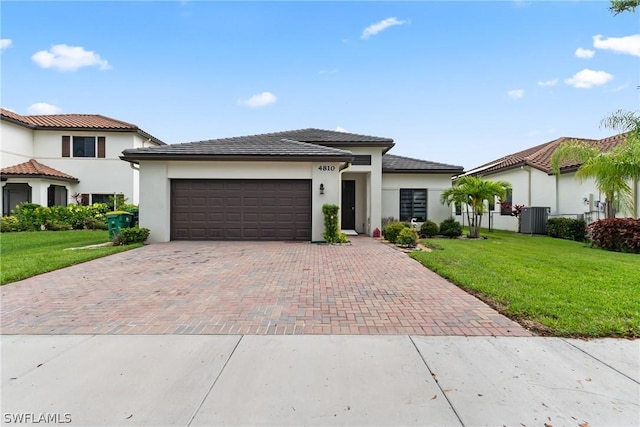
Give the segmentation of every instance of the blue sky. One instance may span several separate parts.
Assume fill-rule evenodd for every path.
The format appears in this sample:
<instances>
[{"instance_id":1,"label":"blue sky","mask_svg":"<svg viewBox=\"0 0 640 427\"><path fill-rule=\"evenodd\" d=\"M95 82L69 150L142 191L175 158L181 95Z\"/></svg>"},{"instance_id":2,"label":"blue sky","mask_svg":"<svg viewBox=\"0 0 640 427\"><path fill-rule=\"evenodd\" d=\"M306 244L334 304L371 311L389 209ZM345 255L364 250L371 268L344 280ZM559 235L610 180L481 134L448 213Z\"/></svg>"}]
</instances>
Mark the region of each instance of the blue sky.
<instances>
[{"instance_id":1,"label":"blue sky","mask_svg":"<svg viewBox=\"0 0 640 427\"><path fill-rule=\"evenodd\" d=\"M131 122L168 143L182 142L312 127L391 137L396 141L395 154L460 165L468 169L510 153L565 136L600 138L616 133L600 128L600 119L619 109L639 110L640 12L612 16L605 1L530 2L518 1L482 2L209 2L1 2L1 105L22 114L59 113L96 113Z\"/></svg>"}]
</instances>

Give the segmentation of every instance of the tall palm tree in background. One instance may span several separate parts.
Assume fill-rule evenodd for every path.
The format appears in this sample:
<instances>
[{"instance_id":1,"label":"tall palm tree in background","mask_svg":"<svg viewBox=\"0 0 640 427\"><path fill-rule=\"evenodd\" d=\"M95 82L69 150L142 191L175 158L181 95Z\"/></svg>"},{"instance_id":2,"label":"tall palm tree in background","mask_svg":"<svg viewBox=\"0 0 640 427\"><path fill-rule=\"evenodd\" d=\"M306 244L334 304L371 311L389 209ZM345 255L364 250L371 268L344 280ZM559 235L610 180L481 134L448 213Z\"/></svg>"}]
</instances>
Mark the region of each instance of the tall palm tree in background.
<instances>
[{"instance_id":1,"label":"tall palm tree in background","mask_svg":"<svg viewBox=\"0 0 640 427\"><path fill-rule=\"evenodd\" d=\"M636 217L636 202L634 201L637 183L640 178L640 117L637 112L630 112L620 110L603 120L601 125L606 128L615 130L624 134L623 142L605 153L600 148L582 141L570 141L560 144L553 153L551 159L551 165L555 175L559 174L563 163L570 162L574 164L581 164L576 172L576 178L582 181L589 178L593 178L598 189L605 197L605 218L615 218L615 205L619 206L623 212L628 212Z\"/></svg>"},{"instance_id":2,"label":"tall palm tree in background","mask_svg":"<svg viewBox=\"0 0 640 427\"><path fill-rule=\"evenodd\" d=\"M440 199L443 204L462 203L468 205L467 213L470 228L469 237L478 238L480 234L482 219L484 212L484 202L494 203L496 197L504 199L507 191L511 189L511 183L504 181L494 181L486 180L481 177L469 176L463 176L457 180L453 186L442 193Z\"/></svg>"}]
</instances>

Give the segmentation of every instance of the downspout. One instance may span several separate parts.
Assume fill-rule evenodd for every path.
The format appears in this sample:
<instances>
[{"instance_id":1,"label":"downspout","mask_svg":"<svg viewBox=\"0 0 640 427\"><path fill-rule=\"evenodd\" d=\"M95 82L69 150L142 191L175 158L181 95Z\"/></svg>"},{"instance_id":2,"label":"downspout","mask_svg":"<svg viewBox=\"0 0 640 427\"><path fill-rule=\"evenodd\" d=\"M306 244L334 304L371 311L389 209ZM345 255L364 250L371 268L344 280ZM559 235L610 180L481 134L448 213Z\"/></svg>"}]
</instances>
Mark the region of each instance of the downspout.
<instances>
[{"instance_id":1,"label":"downspout","mask_svg":"<svg viewBox=\"0 0 640 427\"><path fill-rule=\"evenodd\" d=\"M528 173L528 185L527 202L527 206L531 207L531 168L524 164L520 168Z\"/></svg>"}]
</instances>

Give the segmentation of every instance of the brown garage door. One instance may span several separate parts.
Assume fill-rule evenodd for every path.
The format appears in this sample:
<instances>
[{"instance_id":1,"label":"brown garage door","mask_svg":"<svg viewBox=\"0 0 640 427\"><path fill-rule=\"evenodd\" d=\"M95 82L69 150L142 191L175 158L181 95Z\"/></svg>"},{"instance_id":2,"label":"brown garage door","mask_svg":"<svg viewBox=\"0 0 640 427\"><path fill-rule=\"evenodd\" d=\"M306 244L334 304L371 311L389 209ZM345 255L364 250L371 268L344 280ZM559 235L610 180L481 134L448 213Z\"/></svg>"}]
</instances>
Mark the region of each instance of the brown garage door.
<instances>
[{"instance_id":1,"label":"brown garage door","mask_svg":"<svg viewBox=\"0 0 640 427\"><path fill-rule=\"evenodd\" d=\"M171 240L311 240L311 180L171 180Z\"/></svg>"}]
</instances>

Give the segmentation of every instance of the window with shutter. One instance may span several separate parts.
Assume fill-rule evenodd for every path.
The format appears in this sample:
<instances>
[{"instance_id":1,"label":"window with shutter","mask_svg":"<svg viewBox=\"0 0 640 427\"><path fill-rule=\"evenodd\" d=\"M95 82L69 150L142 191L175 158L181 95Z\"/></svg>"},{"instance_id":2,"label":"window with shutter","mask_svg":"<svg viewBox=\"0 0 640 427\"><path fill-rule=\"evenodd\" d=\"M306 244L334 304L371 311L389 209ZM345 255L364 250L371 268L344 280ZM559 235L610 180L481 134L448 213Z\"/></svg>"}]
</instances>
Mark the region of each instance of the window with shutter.
<instances>
[{"instance_id":1,"label":"window with shutter","mask_svg":"<svg viewBox=\"0 0 640 427\"><path fill-rule=\"evenodd\" d=\"M98 141L98 158L105 158L106 156L106 138L103 136L97 137Z\"/></svg>"},{"instance_id":2,"label":"window with shutter","mask_svg":"<svg viewBox=\"0 0 640 427\"><path fill-rule=\"evenodd\" d=\"M62 157L70 157L70 136L62 136Z\"/></svg>"}]
</instances>

